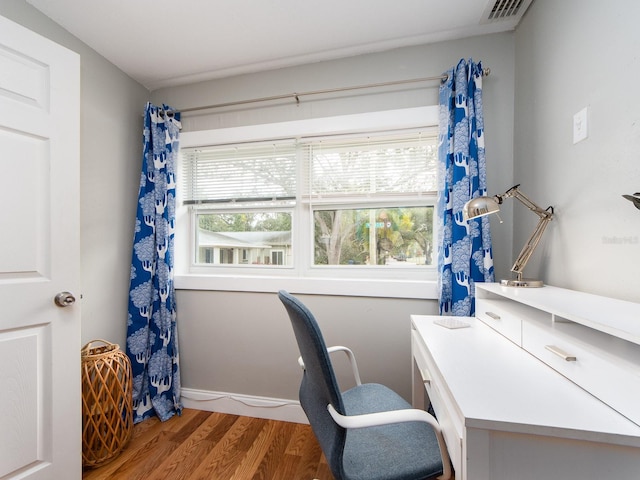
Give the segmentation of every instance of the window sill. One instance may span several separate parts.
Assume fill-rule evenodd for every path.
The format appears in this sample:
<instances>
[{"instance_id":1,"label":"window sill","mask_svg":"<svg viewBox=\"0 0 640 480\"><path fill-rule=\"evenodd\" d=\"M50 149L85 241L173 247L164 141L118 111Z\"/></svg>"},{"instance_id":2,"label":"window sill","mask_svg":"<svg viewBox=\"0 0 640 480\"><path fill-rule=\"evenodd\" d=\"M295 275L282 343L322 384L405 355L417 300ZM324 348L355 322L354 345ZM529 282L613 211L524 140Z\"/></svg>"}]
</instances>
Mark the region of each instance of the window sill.
<instances>
[{"instance_id":1,"label":"window sill","mask_svg":"<svg viewBox=\"0 0 640 480\"><path fill-rule=\"evenodd\" d=\"M208 275L182 274L175 276L175 289L180 290L203 290L275 293L282 289L293 293L304 294L393 298L426 299L434 300L438 298L437 281L383 280L360 279L318 278L284 277L252 276L244 275Z\"/></svg>"}]
</instances>

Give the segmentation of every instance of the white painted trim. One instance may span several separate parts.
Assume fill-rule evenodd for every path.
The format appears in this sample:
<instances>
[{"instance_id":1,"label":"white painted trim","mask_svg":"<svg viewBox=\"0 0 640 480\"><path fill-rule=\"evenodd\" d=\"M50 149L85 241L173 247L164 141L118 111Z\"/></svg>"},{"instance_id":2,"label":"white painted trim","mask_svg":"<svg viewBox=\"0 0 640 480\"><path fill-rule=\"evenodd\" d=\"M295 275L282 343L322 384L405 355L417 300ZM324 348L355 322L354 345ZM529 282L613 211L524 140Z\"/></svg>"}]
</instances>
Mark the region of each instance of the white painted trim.
<instances>
[{"instance_id":1,"label":"white painted trim","mask_svg":"<svg viewBox=\"0 0 640 480\"><path fill-rule=\"evenodd\" d=\"M372 267L360 268L356 266L332 268L298 265L294 268L277 268L260 267L258 271L250 266L216 267L201 267L192 265L190 259L190 245L193 244L191 218L187 208L178 201L175 243L175 288L185 290L236 291L247 292L276 292L281 289L294 293L345 296L359 296L389 298L438 299L437 279L438 275L436 266L415 269L409 268L384 268L384 275L374 276ZM273 123L262 125L251 125L180 133L180 144L182 148L195 147L205 145L304 137L347 134L386 130L397 130L436 126L439 121L439 106L424 106L419 107ZM310 242L310 238L298 238L301 244ZM297 232L302 236L309 234Z\"/></svg>"},{"instance_id":2,"label":"white painted trim","mask_svg":"<svg viewBox=\"0 0 640 480\"><path fill-rule=\"evenodd\" d=\"M438 298L437 282L433 280L420 281L385 279L339 278L279 277L238 275L234 276L185 274L175 276L175 289L180 290L197 290L275 293L283 288L291 293L336 296L361 296L385 298L403 298L433 300Z\"/></svg>"},{"instance_id":3,"label":"white painted trim","mask_svg":"<svg viewBox=\"0 0 640 480\"><path fill-rule=\"evenodd\" d=\"M205 145L238 143L252 141L271 140L281 138L293 138L309 136L333 135L381 130L408 129L426 126L437 126L439 121L439 106L425 106L393 110L298 120L258 125L253 125L186 132L180 134L180 148L196 147Z\"/></svg>"},{"instance_id":4,"label":"white painted trim","mask_svg":"<svg viewBox=\"0 0 640 480\"><path fill-rule=\"evenodd\" d=\"M186 388L181 388L181 395L183 407L193 409L237 415L291 422L309 424L299 402L294 400L254 396L232 393L210 391Z\"/></svg>"}]
</instances>

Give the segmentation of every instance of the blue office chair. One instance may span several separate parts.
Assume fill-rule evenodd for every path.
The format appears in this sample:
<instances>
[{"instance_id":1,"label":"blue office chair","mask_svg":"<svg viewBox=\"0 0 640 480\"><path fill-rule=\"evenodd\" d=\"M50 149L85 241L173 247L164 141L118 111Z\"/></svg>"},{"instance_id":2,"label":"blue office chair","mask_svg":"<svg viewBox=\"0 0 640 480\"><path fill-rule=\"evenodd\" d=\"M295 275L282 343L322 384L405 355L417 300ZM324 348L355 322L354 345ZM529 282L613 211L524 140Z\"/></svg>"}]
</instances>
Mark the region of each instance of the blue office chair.
<instances>
[{"instance_id":1,"label":"blue office chair","mask_svg":"<svg viewBox=\"0 0 640 480\"><path fill-rule=\"evenodd\" d=\"M299 362L304 371L299 392L300 402L336 480L407 480L448 479L451 475L450 461L439 425L434 417L422 410L415 409L395 392L380 384L362 384L353 352L345 347L326 347L322 334L314 317L304 304L287 292L281 290L278 295L289 315L301 355ZM329 355L336 351L344 351L350 359L356 386L344 392L340 392Z\"/></svg>"}]
</instances>

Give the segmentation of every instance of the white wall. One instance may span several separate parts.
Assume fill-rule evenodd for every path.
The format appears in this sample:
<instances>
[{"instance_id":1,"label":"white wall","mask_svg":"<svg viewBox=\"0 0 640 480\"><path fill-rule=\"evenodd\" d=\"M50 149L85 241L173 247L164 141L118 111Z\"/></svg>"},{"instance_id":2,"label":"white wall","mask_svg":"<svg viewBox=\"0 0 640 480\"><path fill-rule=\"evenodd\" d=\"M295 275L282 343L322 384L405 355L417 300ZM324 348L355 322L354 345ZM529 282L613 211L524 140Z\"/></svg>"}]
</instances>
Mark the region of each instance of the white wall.
<instances>
[{"instance_id":1,"label":"white wall","mask_svg":"<svg viewBox=\"0 0 640 480\"><path fill-rule=\"evenodd\" d=\"M637 79L640 75L638 48L640 44L640 3L629 0L614 0L603 2L596 0L535 0L516 33L515 180L522 183L522 190L544 206L555 205L557 217L550 225L540 253L535 255L528 270L529 276L541 276L548 284L634 301L640 301L638 270L640 263L640 212L620 196L640 191L640 104L635 97ZM536 217L525 210L515 221L514 245L519 249L533 229ZM572 141L573 114L588 106L588 139L574 145Z\"/></svg>"},{"instance_id":2,"label":"white wall","mask_svg":"<svg viewBox=\"0 0 640 480\"><path fill-rule=\"evenodd\" d=\"M489 188L497 193L511 187L513 182L512 159L514 81L514 40L512 32L402 49L164 89L151 92L155 104L166 103L178 109L299 92L439 75L463 58L472 58L491 68L491 75L484 80L484 104ZM265 293L181 290L177 293L182 378L183 386L196 389L289 399L297 399L300 374L296 361L298 352L288 318L275 293ZM409 399L411 386L409 320L410 313L437 314L437 301L356 297L303 295L303 299L317 316L329 344L345 344L355 350L365 380L387 384ZM432 105L438 105L438 81L426 84L317 97L302 97L299 107L291 100L262 105L251 105L182 116L183 132ZM511 265L511 229L496 224L497 233L494 238L497 270L504 276ZM502 218L509 219L508 210Z\"/></svg>"},{"instance_id":3,"label":"white wall","mask_svg":"<svg viewBox=\"0 0 640 480\"><path fill-rule=\"evenodd\" d=\"M137 195L141 165L142 114L149 97L148 91L72 35L22 0L1 0L0 14L80 54L81 58L81 251L82 277L82 343L99 338L120 344L123 350L125 346L131 252Z\"/></svg>"}]
</instances>

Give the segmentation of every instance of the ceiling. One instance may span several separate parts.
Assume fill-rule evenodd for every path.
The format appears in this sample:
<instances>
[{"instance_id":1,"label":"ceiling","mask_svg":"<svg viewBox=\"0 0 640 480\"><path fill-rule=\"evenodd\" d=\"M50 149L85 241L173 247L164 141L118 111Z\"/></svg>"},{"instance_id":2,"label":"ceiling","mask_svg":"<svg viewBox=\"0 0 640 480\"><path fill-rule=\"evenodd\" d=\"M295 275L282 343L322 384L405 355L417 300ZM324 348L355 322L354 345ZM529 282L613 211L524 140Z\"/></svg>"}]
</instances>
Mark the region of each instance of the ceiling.
<instances>
[{"instance_id":1,"label":"ceiling","mask_svg":"<svg viewBox=\"0 0 640 480\"><path fill-rule=\"evenodd\" d=\"M386 50L401 47L511 30L516 26L532 0L244 0L26 0L33 6L52 19L150 90L170 86ZM487 20L492 11L500 18Z\"/></svg>"}]
</instances>

